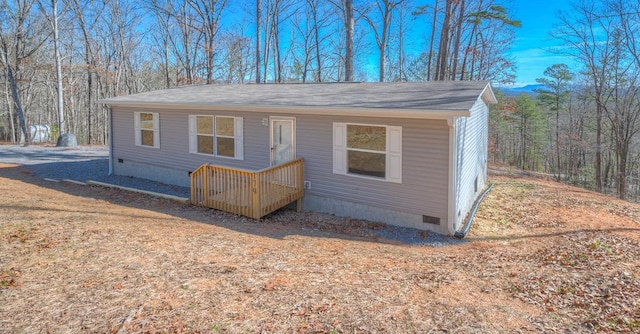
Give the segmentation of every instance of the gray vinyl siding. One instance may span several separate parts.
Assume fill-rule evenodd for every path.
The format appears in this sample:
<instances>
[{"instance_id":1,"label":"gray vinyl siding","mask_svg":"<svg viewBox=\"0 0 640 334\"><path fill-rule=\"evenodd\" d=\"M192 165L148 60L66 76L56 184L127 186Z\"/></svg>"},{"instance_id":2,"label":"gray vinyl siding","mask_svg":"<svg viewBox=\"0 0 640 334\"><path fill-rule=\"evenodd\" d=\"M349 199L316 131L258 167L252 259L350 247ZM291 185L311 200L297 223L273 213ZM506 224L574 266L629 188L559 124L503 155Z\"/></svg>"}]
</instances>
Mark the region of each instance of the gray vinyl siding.
<instances>
[{"instance_id":1,"label":"gray vinyl siding","mask_svg":"<svg viewBox=\"0 0 640 334\"><path fill-rule=\"evenodd\" d=\"M448 127L446 121L422 120L340 117L333 117L305 115L297 117L297 153L305 159L305 179L312 182L311 188L305 193L402 212L438 217L446 222L447 216L448 154ZM333 147L332 122L340 122L402 126L403 136L402 141L402 184L345 175L333 174L332 162Z\"/></svg>"},{"instance_id":2,"label":"gray vinyl siding","mask_svg":"<svg viewBox=\"0 0 640 334\"><path fill-rule=\"evenodd\" d=\"M113 157L115 166L122 159L144 165L168 168L187 173L205 162L224 166L256 170L268 167L270 160L270 139L269 127L262 124L263 119L267 119L271 116L296 117L296 156L305 158L305 180L311 181L311 188L305 191L309 194L401 212L439 217L444 223L447 219L449 129L445 120L427 120L325 116L319 115L282 115L251 112L228 112L175 110L174 111L136 108L112 108L113 129ZM402 126L402 184L345 175L333 174L333 122L340 122ZM188 114L195 114L243 117L244 137L244 160L238 160L210 157L189 153ZM134 112L159 112L160 138L160 149L134 146Z\"/></svg>"},{"instance_id":3,"label":"gray vinyl siding","mask_svg":"<svg viewBox=\"0 0 640 334\"><path fill-rule=\"evenodd\" d=\"M461 223L470 209L477 196L483 190L486 180L486 175L488 128L488 106L479 98L471 110L471 117L460 117L456 122L456 152L457 156L456 177L456 207L459 214L456 219L456 223ZM474 182L477 176L478 182L478 187L474 190Z\"/></svg>"},{"instance_id":4,"label":"gray vinyl siding","mask_svg":"<svg viewBox=\"0 0 640 334\"><path fill-rule=\"evenodd\" d=\"M208 163L231 167L250 169L261 169L269 166L269 128L261 123L262 117L258 117L254 114L237 112L232 114L228 112L174 110L176 111L135 108L121 108L113 107L112 111L113 129L113 151L114 165L118 159L155 166L184 171L186 175L204 163ZM188 114L243 117L244 137L244 159L240 160L189 153ZM160 144L160 149L138 146L134 145L134 112L159 112Z\"/></svg>"}]
</instances>

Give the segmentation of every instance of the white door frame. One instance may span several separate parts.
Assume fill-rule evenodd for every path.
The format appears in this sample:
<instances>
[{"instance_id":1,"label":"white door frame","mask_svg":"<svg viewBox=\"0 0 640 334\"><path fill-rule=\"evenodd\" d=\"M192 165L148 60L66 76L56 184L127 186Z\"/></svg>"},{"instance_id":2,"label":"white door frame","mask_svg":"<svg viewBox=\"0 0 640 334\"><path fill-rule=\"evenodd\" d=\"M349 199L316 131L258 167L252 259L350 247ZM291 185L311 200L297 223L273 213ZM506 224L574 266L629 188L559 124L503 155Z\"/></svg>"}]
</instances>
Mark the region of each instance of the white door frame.
<instances>
[{"instance_id":1,"label":"white door frame","mask_svg":"<svg viewBox=\"0 0 640 334\"><path fill-rule=\"evenodd\" d=\"M291 160L296 159L296 118L294 117L270 116L269 120L269 124L270 148L270 166L274 166L274 155L275 151L274 134L274 121L290 121L291 125Z\"/></svg>"}]
</instances>

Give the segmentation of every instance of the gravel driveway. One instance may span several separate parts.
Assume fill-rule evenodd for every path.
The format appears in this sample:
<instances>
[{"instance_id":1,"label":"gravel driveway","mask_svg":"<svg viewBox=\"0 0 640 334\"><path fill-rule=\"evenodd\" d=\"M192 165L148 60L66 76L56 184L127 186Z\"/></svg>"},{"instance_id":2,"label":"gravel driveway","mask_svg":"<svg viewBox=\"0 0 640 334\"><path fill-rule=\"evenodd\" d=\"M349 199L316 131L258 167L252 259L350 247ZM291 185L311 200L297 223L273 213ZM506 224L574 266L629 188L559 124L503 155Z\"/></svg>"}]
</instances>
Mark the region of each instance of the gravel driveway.
<instances>
[{"instance_id":1,"label":"gravel driveway","mask_svg":"<svg viewBox=\"0 0 640 334\"><path fill-rule=\"evenodd\" d=\"M108 175L108 161L109 151L107 146L80 146L69 148L35 145L26 146L12 145L0 145L0 162L24 165L39 177L58 180L67 179L84 182L91 180L139 189L188 198L190 193L188 188L164 184L137 178L113 175Z\"/></svg>"}]
</instances>

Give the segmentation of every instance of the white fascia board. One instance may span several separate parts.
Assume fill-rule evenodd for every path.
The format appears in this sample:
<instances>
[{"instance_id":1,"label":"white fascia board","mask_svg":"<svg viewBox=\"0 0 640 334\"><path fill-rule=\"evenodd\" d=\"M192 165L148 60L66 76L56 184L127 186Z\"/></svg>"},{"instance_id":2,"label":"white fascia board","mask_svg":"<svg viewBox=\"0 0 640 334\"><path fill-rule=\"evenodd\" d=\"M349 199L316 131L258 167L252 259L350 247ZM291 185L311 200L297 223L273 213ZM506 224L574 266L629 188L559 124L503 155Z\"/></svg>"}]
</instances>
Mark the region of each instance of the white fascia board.
<instances>
[{"instance_id":1,"label":"white fascia board","mask_svg":"<svg viewBox=\"0 0 640 334\"><path fill-rule=\"evenodd\" d=\"M490 83L488 83L480 95L487 104L496 104L498 101L491 87Z\"/></svg>"},{"instance_id":2,"label":"white fascia board","mask_svg":"<svg viewBox=\"0 0 640 334\"><path fill-rule=\"evenodd\" d=\"M451 117L470 117L470 110L437 110L415 109L402 109L370 108L355 107L351 108L331 108L311 106L271 106L249 105L225 105L193 103L194 104L184 103L177 104L159 103L135 102L101 101L109 106L157 109L162 109L207 110L247 112L279 113L283 114L345 116L350 116L392 118L431 119L447 119Z\"/></svg>"}]
</instances>

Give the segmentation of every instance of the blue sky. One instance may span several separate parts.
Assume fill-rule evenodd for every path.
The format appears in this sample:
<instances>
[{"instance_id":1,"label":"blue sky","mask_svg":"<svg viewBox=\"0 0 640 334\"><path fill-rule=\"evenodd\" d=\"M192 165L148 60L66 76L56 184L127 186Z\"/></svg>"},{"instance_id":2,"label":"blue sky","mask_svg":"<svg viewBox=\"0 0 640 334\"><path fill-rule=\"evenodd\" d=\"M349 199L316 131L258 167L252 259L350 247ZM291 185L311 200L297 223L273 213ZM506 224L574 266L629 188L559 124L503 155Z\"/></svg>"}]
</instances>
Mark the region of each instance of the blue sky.
<instances>
[{"instance_id":1,"label":"blue sky","mask_svg":"<svg viewBox=\"0 0 640 334\"><path fill-rule=\"evenodd\" d=\"M534 83L536 78L544 77L543 73L546 68L557 63L564 63L572 67L572 60L566 56L552 53L546 50L560 44L551 38L548 33L553 29L553 25L558 23L557 14L560 10L565 11L569 10L569 1L565 0L514 0L512 6L513 17L521 21L523 27L516 29L516 39L511 51L517 62L518 69L515 87Z\"/></svg>"}]
</instances>

